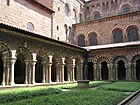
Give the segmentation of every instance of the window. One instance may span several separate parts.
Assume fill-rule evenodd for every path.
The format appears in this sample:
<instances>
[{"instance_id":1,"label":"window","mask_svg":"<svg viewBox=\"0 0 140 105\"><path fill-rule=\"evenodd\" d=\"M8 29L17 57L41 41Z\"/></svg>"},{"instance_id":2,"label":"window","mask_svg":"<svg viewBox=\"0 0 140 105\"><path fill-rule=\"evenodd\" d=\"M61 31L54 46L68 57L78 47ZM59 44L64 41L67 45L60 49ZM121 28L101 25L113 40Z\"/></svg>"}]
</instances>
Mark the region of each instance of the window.
<instances>
[{"instance_id":1,"label":"window","mask_svg":"<svg viewBox=\"0 0 140 105\"><path fill-rule=\"evenodd\" d=\"M78 40L78 46L84 47L85 45L85 36L83 35L79 35Z\"/></svg>"},{"instance_id":2,"label":"window","mask_svg":"<svg viewBox=\"0 0 140 105\"><path fill-rule=\"evenodd\" d=\"M68 28L66 24L64 26L65 32L66 42L68 39Z\"/></svg>"},{"instance_id":3,"label":"window","mask_svg":"<svg viewBox=\"0 0 140 105\"><path fill-rule=\"evenodd\" d=\"M123 13L129 13L130 11L130 7L129 6L125 6L124 8L123 6Z\"/></svg>"},{"instance_id":4,"label":"window","mask_svg":"<svg viewBox=\"0 0 140 105\"><path fill-rule=\"evenodd\" d=\"M97 10L97 12L94 12L93 15L93 19L99 19L100 18L100 14Z\"/></svg>"},{"instance_id":5,"label":"window","mask_svg":"<svg viewBox=\"0 0 140 105\"><path fill-rule=\"evenodd\" d=\"M133 41L138 41L138 32L137 28L133 27L129 27L128 30L128 41L132 42Z\"/></svg>"},{"instance_id":6,"label":"window","mask_svg":"<svg viewBox=\"0 0 140 105\"><path fill-rule=\"evenodd\" d=\"M96 33L90 33L89 38L89 44L90 46L97 45L97 37Z\"/></svg>"},{"instance_id":7,"label":"window","mask_svg":"<svg viewBox=\"0 0 140 105\"><path fill-rule=\"evenodd\" d=\"M28 22L27 25L27 30L32 31L34 30L34 25L30 22Z\"/></svg>"},{"instance_id":8,"label":"window","mask_svg":"<svg viewBox=\"0 0 140 105\"><path fill-rule=\"evenodd\" d=\"M114 43L119 43L123 42L123 35L121 29L115 29L113 32L113 39Z\"/></svg>"},{"instance_id":9,"label":"window","mask_svg":"<svg viewBox=\"0 0 140 105\"><path fill-rule=\"evenodd\" d=\"M70 16L70 9L68 4L66 2L65 7L65 14L66 16Z\"/></svg>"},{"instance_id":10,"label":"window","mask_svg":"<svg viewBox=\"0 0 140 105\"><path fill-rule=\"evenodd\" d=\"M82 22L82 14L80 12L79 21L80 22Z\"/></svg>"}]
</instances>

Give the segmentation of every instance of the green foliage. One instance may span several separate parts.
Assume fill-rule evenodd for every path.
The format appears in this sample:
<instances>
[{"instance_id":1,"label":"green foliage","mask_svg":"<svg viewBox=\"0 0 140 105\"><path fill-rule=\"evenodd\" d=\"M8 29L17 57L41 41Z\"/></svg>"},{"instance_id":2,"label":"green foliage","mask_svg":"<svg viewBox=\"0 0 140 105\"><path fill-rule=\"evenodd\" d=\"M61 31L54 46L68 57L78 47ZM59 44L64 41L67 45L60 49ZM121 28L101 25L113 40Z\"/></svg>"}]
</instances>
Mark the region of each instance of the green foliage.
<instances>
[{"instance_id":1,"label":"green foliage","mask_svg":"<svg viewBox=\"0 0 140 105\"><path fill-rule=\"evenodd\" d=\"M90 82L90 84L89 84L91 88L97 87L105 84L111 84L113 82L107 81L92 81L94 82Z\"/></svg>"},{"instance_id":2,"label":"green foliage","mask_svg":"<svg viewBox=\"0 0 140 105\"><path fill-rule=\"evenodd\" d=\"M115 105L120 102L120 101L126 97L127 97L127 95L123 93L113 92L114 91L98 90L80 90L76 91L72 91L66 92L60 94L54 95L56 94L52 94L48 96L37 97L33 99L24 100L20 101L17 101L13 103L7 104L5 105L20 105L18 104L23 105L40 105L38 104L43 105Z\"/></svg>"},{"instance_id":3,"label":"green foliage","mask_svg":"<svg viewBox=\"0 0 140 105\"><path fill-rule=\"evenodd\" d=\"M27 91L16 92L16 91L12 93L13 92L9 93L11 92L5 93L0 94L0 103L10 102L13 101L27 99L34 98L34 97L47 95L54 94L59 94L63 92L59 89L52 88L48 88L48 89L32 90L25 90Z\"/></svg>"},{"instance_id":4,"label":"green foliage","mask_svg":"<svg viewBox=\"0 0 140 105\"><path fill-rule=\"evenodd\" d=\"M117 104L129 95L124 92L133 92L139 89L140 89L140 83L138 82L117 82L99 81L93 81L95 82L90 82L90 87L92 88L86 89L80 89L76 88L77 84L72 84L58 85L54 87L55 86L40 87L24 88L9 90L5 90L0 92L0 101L1 105L115 105ZM70 90L66 92L62 92L63 89L67 89Z\"/></svg>"},{"instance_id":5,"label":"green foliage","mask_svg":"<svg viewBox=\"0 0 140 105\"><path fill-rule=\"evenodd\" d=\"M100 86L99 89L109 90L116 91L129 92L133 92L138 90L139 88L140 90L140 82L116 82L112 84L108 84Z\"/></svg>"}]
</instances>

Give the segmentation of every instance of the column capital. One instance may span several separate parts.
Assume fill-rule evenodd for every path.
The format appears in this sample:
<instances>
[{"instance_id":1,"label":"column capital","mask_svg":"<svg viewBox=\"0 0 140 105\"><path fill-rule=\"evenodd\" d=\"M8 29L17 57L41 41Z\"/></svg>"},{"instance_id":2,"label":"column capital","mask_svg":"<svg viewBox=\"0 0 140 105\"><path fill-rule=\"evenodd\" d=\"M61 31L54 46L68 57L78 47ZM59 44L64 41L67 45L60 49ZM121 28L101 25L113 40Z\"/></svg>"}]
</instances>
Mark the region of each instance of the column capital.
<instances>
[{"instance_id":1,"label":"column capital","mask_svg":"<svg viewBox=\"0 0 140 105\"><path fill-rule=\"evenodd\" d=\"M52 60L53 56L51 55L48 56L49 60L48 58L49 61L48 62L52 64Z\"/></svg>"}]
</instances>

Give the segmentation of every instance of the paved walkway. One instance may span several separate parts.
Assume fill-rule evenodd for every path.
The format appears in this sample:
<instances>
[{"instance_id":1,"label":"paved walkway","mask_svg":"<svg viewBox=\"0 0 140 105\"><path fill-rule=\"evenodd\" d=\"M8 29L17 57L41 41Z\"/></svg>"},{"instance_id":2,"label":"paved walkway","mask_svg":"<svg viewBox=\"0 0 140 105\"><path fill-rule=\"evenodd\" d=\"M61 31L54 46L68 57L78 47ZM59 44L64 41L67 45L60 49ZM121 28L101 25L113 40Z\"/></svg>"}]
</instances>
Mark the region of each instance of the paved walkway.
<instances>
[{"instance_id":1,"label":"paved walkway","mask_svg":"<svg viewBox=\"0 0 140 105\"><path fill-rule=\"evenodd\" d=\"M139 96L128 105L140 105L140 93Z\"/></svg>"}]
</instances>

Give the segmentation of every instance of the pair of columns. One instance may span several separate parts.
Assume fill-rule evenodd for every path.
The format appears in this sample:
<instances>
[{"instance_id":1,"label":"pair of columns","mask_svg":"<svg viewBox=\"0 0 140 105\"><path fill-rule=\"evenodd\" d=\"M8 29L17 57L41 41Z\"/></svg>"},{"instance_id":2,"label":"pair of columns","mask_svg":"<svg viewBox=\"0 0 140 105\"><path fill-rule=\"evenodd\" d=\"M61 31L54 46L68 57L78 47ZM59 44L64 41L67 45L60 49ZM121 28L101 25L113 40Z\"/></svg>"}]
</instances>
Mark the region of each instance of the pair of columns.
<instances>
[{"instance_id":1,"label":"pair of columns","mask_svg":"<svg viewBox=\"0 0 140 105\"><path fill-rule=\"evenodd\" d=\"M118 80L118 75L117 64L112 65L114 64L113 63L109 63L111 64L108 64L108 80ZM126 80L132 80L132 78L135 78L136 81L136 73L135 72L133 73L131 72L136 70L131 70L136 68L136 66L132 68L131 63L129 63L125 65L126 71ZM94 69L94 80L102 80L101 71L101 67L102 69L101 64L97 64L95 63L93 67Z\"/></svg>"}]
</instances>

